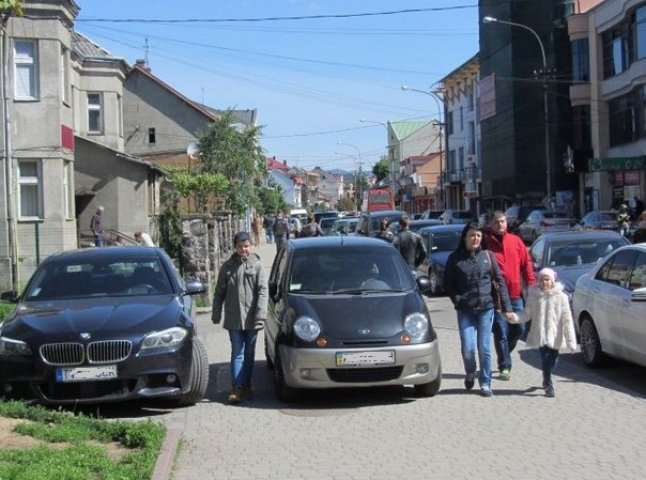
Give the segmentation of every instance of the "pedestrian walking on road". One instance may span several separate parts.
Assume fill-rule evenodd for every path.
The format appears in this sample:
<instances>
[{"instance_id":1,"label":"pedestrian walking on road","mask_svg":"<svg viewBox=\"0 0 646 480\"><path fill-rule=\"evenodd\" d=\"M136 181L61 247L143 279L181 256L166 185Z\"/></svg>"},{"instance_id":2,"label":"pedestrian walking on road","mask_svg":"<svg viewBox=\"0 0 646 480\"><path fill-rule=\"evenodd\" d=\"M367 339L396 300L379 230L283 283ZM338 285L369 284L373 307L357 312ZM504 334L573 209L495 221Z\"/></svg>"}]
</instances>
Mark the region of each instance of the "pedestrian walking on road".
<instances>
[{"instance_id":1,"label":"pedestrian walking on road","mask_svg":"<svg viewBox=\"0 0 646 480\"><path fill-rule=\"evenodd\" d=\"M473 389L476 373L476 343L480 370L478 380L482 395L486 397L492 396L491 382L492 372L491 337L494 309L494 302L492 296L492 280L497 282L503 304L503 309L507 314L508 318L513 319L511 305L503 277L494 256L481 249L482 235L482 227L476 222L471 222L464 227L458 247L449 257L445 268L444 287L456 310L460 337L462 358L466 376L464 382L465 388L469 390Z\"/></svg>"},{"instance_id":2,"label":"pedestrian walking on road","mask_svg":"<svg viewBox=\"0 0 646 480\"><path fill-rule=\"evenodd\" d=\"M399 219L400 230L393 240L393 246L398 249L405 262L412 268L415 268L422 264L427 257L427 253L423 242L420 236L409 230L410 218L404 214Z\"/></svg>"},{"instance_id":3,"label":"pedestrian walking on road","mask_svg":"<svg viewBox=\"0 0 646 480\"><path fill-rule=\"evenodd\" d=\"M260 244L260 234L263 228L263 220L262 216L258 213L256 213L253 218L251 224L252 231L253 235L253 243L254 247L258 247Z\"/></svg>"},{"instance_id":4,"label":"pedestrian walking on road","mask_svg":"<svg viewBox=\"0 0 646 480\"><path fill-rule=\"evenodd\" d=\"M324 233L319 225L316 221L314 213L308 213L308 220L307 224L302 227L299 238L313 237L320 236L324 236Z\"/></svg>"},{"instance_id":5,"label":"pedestrian walking on road","mask_svg":"<svg viewBox=\"0 0 646 480\"><path fill-rule=\"evenodd\" d=\"M379 223L379 232L374 236L390 243L394 241L395 237L391 230L390 231L390 226L391 222L389 218L383 218Z\"/></svg>"},{"instance_id":6,"label":"pedestrian walking on road","mask_svg":"<svg viewBox=\"0 0 646 480\"><path fill-rule=\"evenodd\" d=\"M527 250L521 238L514 234L508 232L508 225L505 213L501 211L494 211L489 224L489 229L484 232L484 243L487 249L493 253L501 270L510 299L512 308L515 313L521 313L524 308L524 302L522 297L523 285L531 286L535 284L535 279L532 262ZM494 343L500 380L509 380L512 367L511 353L515 348L518 341L524 334L524 324L510 324L503 312L495 311L494 316L493 329Z\"/></svg>"},{"instance_id":7,"label":"pedestrian walking on road","mask_svg":"<svg viewBox=\"0 0 646 480\"><path fill-rule=\"evenodd\" d=\"M577 349L577 344L572 316L570 310L568 298L561 283L556 281L556 272L549 268L543 268L538 274L538 285L529 289L526 308L520 315L514 314L511 322L526 322L530 319L533 323L526 342L528 346L538 347L541 357L544 390L547 397L555 397L555 391L552 375L557 365L559 350L566 346L574 353Z\"/></svg>"},{"instance_id":8,"label":"pedestrian walking on road","mask_svg":"<svg viewBox=\"0 0 646 480\"><path fill-rule=\"evenodd\" d=\"M90 227L94 237L96 247L101 247L105 246L105 235L103 223L103 219L104 207L99 205L95 213L91 218Z\"/></svg>"},{"instance_id":9,"label":"pedestrian walking on road","mask_svg":"<svg viewBox=\"0 0 646 480\"><path fill-rule=\"evenodd\" d=\"M263 226L265 230L266 238L266 242L269 244L273 243L274 236L273 232L274 222L275 224L275 219L274 215L268 214L265 215L263 222Z\"/></svg>"},{"instance_id":10,"label":"pedestrian walking on road","mask_svg":"<svg viewBox=\"0 0 646 480\"><path fill-rule=\"evenodd\" d=\"M234 245L235 251L219 270L215 289L212 313L212 323L220 324L224 308L224 321L223 326L229 333L231 348L231 368L232 388L228 398L229 404L235 404L251 395L251 383L255 358L255 349L258 331L263 329L267 314L268 291L266 279L260 257L251 251L251 238L248 232L240 231L234 237Z\"/></svg>"},{"instance_id":11,"label":"pedestrian walking on road","mask_svg":"<svg viewBox=\"0 0 646 480\"><path fill-rule=\"evenodd\" d=\"M290 228L288 220L285 217L283 213L279 211L277 213L275 221L273 227L273 235L275 240L277 253L282 247L287 241L290 237Z\"/></svg>"},{"instance_id":12,"label":"pedestrian walking on road","mask_svg":"<svg viewBox=\"0 0 646 480\"><path fill-rule=\"evenodd\" d=\"M627 236L629 230L630 222L630 215L628 211L628 206L625 204L621 204L617 216L617 226L619 233L623 236Z\"/></svg>"}]
</instances>

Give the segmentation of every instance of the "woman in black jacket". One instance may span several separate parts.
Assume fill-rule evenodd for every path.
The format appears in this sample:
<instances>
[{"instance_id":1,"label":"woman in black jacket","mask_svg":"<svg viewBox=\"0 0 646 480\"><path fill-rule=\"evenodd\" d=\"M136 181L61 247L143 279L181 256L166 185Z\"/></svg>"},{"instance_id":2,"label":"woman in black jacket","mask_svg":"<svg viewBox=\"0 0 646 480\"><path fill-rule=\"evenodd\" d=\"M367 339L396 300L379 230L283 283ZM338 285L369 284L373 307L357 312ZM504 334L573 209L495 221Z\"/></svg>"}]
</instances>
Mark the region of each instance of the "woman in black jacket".
<instances>
[{"instance_id":1,"label":"woman in black jacket","mask_svg":"<svg viewBox=\"0 0 646 480\"><path fill-rule=\"evenodd\" d=\"M489 398L492 394L491 385L492 368L491 337L494 309L492 294L492 279L497 282L503 303L502 307L508 318L512 319L512 309L504 280L494 255L483 249L481 244L483 236L482 227L476 222L471 222L463 229L458 247L448 258L444 277L444 287L456 309L461 343L461 352L466 375L464 383L466 389L471 390L474 385L476 369L476 346L480 366L479 383L482 395Z\"/></svg>"}]
</instances>

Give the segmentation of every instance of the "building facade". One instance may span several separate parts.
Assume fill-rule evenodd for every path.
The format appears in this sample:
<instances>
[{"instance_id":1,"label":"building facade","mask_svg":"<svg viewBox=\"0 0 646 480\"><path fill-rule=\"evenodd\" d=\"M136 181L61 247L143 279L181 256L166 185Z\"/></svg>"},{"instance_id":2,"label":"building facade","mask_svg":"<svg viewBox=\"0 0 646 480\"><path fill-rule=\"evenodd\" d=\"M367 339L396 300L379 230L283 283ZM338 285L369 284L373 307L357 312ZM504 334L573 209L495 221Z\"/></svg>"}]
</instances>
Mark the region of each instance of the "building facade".
<instances>
[{"instance_id":1,"label":"building facade","mask_svg":"<svg viewBox=\"0 0 646 480\"><path fill-rule=\"evenodd\" d=\"M480 98L481 162L482 174L481 197L484 208L504 208L509 205L542 201L547 205L572 208L578 212L578 206L570 205L577 200L578 178L576 170L569 167L569 157L585 158L588 153L573 148L572 129L573 120L569 97L571 74L570 44L567 31L567 17L575 12L578 3L573 0L481 0L479 4L480 32Z\"/></svg>"},{"instance_id":2,"label":"building facade","mask_svg":"<svg viewBox=\"0 0 646 480\"><path fill-rule=\"evenodd\" d=\"M568 28L571 44L573 68L573 83L570 89L570 101L579 127L575 133L575 145L591 153L580 165L575 165L580 177L579 199L585 211L609 209L625 202L633 207L636 198L644 200L646 193L646 0L607 0L603 2L588 2L589 9L568 18Z\"/></svg>"}]
</instances>

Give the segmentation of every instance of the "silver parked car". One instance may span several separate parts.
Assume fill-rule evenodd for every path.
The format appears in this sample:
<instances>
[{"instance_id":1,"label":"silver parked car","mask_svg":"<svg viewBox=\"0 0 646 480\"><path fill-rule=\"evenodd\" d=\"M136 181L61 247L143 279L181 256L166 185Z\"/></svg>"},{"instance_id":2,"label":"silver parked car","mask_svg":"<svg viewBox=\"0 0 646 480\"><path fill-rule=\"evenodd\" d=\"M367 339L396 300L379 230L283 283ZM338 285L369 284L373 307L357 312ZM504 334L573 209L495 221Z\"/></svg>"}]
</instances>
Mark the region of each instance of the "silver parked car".
<instances>
[{"instance_id":1,"label":"silver parked car","mask_svg":"<svg viewBox=\"0 0 646 480\"><path fill-rule=\"evenodd\" d=\"M394 385L412 385L420 396L433 396L439 391L441 380L441 364L438 340L428 309L420 291L428 288L428 277L415 278L397 250L382 240L351 235L318 237L302 241L290 241L275 257L269 280L269 306L264 338L267 364L273 371L277 398L282 401L295 401L301 389L321 389L345 387L364 387Z\"/></svg>"},{"instance_id":2,"label":"silver parked car","mask_svg":"<svg viewBox=\"0 0 646 480\"><path fill-rule=\"evenodd\" d=\"M620 248L607 257L588 273L579 278L576 284L573 300L574 319L580 333L582 356L585 363L591 367L601 366L607 354L646 367L646 244L637 244Z\"/></svg>"},{"instance_id":3,"label":"silver parked car","mask_svg":"<svg viewBox=\"0 0 646 480\"><path fill-rule=\"evenodd\" d=\"M550 211L542 209L536 209L529 213L526 219L519 226L519 234L524 241L530 243L535 241L538 237L544 233L552 232L569 231L576 223L576 218L563 211Z\"/></svg>"}]
</instances>

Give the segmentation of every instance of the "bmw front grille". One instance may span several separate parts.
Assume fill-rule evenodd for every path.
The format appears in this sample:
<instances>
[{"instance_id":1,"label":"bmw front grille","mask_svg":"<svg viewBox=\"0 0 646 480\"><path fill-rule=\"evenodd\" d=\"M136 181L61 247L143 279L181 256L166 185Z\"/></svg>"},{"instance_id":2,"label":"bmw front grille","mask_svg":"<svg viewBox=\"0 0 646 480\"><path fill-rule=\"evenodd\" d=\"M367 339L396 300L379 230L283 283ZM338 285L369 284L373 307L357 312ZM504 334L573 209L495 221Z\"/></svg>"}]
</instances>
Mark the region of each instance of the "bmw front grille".
<instances>
[{"instance_id":1,"label":"bmw front grille","mask_svg":"<svg viewBox=\"0 0 646 480\"><path fill-rule=\"evenodd\" d=\"M114 363L124 361L130 354L132 350L132 342L125 340L106 340L89 343L87 346L79 343L61 343L45 344L40 347L40 355L44 362L51 365L60 366L82 365L87 358L87 363L96 364Z\"/></svg>"}]
</instances>

